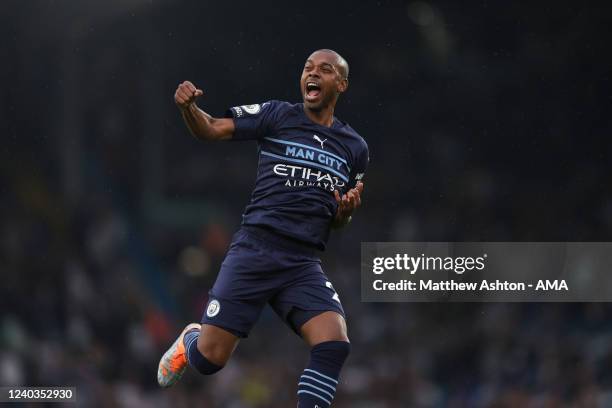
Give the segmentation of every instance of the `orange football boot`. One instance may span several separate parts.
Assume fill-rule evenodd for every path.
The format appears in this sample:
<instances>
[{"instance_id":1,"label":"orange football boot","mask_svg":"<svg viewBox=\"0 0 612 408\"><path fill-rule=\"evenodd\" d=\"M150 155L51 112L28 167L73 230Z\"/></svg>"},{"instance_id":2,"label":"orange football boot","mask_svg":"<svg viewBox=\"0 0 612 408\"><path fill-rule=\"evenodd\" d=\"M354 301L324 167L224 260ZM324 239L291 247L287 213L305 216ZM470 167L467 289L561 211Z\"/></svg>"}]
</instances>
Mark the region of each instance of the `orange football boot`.
<instances>
[{"instance_id":1,"label":"orange football boot","mask_svg":"<svg viewBox=\"0 0 612 408\"><path fill-rule=\"evenodd\" d=\"M188 364L185 346L184 347L183 341L185 334L190 331L195 330L200 331L201 324L197 323L192 323L187 326L184 329L176 340L172 345L165 353L160 360L158 367L157 379L160 386L165 388L173 385L181 378Z\"/></svg>"}]
</instances>

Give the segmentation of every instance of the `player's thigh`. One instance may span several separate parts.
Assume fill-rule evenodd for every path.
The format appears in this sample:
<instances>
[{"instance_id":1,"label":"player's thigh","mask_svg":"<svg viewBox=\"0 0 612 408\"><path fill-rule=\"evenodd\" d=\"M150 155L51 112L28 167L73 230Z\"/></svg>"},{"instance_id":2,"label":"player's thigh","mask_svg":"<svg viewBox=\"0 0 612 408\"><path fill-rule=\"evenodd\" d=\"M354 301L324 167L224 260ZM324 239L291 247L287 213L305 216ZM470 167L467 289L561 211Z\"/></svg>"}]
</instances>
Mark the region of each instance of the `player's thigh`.
<instances>
[{"instance_id":1,"label":"player's thigh","mask_svg":"<svg viewBox=\"0 0 612 408\"><path fill-rule=\"evenodd\" d=\"M349 342L347 331L346 321L342 315L333 311L325 311L309 320L301 326L300 333L307 344L311 347L318 344L329 341L342 341Z\"/></svg>"},{"instance_id":2,"label":"player's thigh","mask_svg":"<svg viewBox=\"0 0 612 408\"><path fill-rule=\"evenodd\" d=\"M212 363L223 367L228 361L239 342L239 337L219 327L207 324L202 324L200 334L197 345L199 351Z\"/></svg>"},{"instance_id":3,"label":"player's thigh","mask_svg":"<svg viewBox=\"0 0 612 408\"><path fill-rule=\"evenodd\" d=\"M269 302L277 314L298 334L305 339L307 343L311 345L326 341L347 341L346 328L344 317L344 311L340 299L333 286L322 270L320 262L313 262L306 265L302 265L294 270L291 280Z\"/></svg>"}]
</instances>

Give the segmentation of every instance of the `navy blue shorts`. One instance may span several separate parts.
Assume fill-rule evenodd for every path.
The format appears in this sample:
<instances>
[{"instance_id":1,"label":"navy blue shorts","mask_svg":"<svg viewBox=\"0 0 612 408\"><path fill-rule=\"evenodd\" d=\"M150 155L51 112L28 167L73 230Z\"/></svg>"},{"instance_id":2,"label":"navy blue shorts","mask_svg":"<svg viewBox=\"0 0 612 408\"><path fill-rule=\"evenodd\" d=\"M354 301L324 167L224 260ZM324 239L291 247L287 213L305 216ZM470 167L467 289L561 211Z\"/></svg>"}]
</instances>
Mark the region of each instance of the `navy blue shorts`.
<instances>
[{"instance_id":1,"label":"navy blue shorts","mask_svg":"<svg viewBox=\"0 0 612 408\"><path fill-rule=\"evenodd\" d=\"M270 304L274 311L299 335L299 328L311 318L325 311L334 311L344 316L344 311L332 284L324 273L316 250L262 228L244 225L233 237L231 245L212 289L201 322L220 327L231 332L240 337L246 337L258 319L266 303Z\"/></svg>"}]
</instances>

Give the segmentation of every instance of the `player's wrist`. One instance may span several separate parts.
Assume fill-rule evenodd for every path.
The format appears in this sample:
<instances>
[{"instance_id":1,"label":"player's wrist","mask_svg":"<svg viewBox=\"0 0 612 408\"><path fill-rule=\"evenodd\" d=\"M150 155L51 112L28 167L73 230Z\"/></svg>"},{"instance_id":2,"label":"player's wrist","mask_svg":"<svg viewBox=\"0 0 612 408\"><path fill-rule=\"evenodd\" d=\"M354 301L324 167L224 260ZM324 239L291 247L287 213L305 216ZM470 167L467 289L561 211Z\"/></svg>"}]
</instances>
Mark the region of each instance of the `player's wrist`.
<instances>
[{"instance_id":1,"label":"player's wrist","mask_svg":"<svg viewBox=\"0 0 612 408\"><path fill-rule=\"evenodd\" d=\"M179 104L179 109L180 109L182 113L189 114L193 114L197 108L197 107L195 104L195 102L189 102L191 103L180 105Z\"/></svg>"}]
</instances>

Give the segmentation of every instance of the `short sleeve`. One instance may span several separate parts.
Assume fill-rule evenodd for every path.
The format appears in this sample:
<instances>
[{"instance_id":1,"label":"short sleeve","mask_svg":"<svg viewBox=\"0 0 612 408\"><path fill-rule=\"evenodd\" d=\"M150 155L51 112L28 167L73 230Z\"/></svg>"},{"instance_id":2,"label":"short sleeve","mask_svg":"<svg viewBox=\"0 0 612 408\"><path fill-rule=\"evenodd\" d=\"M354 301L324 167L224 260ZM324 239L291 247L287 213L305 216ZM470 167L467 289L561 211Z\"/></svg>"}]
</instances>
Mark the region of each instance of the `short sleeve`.
<instances>
[{"instance_id":1,"label":"short sleeve","mask_svg":"<svg viewBox=\"0 0 612 408\"><path fill-rule=\"evenodd\" d=\"M243 105L232 107L225 112L225 117L234 119L235 129L232 139L237 140L253 140L260 139L271 132L275 126L278 113L279 105L278 101L270 101L260 104Z\"/></svg>"}]
</instances>

